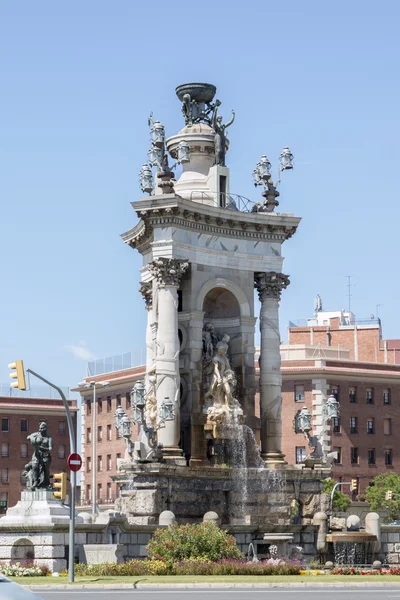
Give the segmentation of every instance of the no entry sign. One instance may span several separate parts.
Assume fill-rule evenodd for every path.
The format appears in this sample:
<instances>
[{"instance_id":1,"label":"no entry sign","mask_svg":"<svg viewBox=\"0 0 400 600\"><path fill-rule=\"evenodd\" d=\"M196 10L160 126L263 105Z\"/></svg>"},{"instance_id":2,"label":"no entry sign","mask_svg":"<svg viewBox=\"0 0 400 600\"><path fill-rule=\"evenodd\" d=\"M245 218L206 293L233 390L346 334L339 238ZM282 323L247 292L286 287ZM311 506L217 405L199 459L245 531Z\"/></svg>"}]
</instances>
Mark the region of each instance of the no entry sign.
<instances>
[{"instance_id":1,"label":"no entry sign","mask_svg":"<svg viewBox=\"0 0 400 600\"><path fill-rule=\"evenodd\" d=\"M82 466L82 460L81 456L77 453L71 453L68 458L67 461L68 466L70 470L76 472L80 470Z\"/></svg>"}]
</instances>

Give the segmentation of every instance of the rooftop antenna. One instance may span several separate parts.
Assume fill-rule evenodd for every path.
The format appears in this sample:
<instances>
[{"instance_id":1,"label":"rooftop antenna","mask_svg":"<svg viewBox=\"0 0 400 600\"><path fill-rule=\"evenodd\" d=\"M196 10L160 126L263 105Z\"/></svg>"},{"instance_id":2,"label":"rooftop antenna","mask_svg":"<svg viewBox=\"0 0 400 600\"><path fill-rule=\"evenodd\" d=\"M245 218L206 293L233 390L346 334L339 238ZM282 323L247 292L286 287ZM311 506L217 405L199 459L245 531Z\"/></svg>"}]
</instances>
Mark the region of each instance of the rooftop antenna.
<instances>
[{"instance_id":1,"label":"rooftop antenna","mask_svg":"<svg viewBox=\"0 0 400 600\"><path fill-rule=\"evenodd\" d=\"M351 291L351 287L354 287L354 284L351 283L351 280L352 276L346 276L346 277L348 280L348 285L347 283L348 291L348 308L349 314L351 311L351 295L352 297Z\"/></svg>"}]
</instances>

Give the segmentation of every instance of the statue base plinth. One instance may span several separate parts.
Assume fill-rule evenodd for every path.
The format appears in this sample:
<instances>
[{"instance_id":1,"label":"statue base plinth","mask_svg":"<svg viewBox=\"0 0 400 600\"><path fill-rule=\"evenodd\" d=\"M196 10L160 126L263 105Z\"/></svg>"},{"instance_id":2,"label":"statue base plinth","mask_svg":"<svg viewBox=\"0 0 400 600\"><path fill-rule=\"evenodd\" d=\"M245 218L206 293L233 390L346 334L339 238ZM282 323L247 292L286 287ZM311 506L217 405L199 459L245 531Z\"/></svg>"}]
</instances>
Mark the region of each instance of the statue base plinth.
<instances>
[{"instance_id":1,"label":"statue base plinth","mask_svg":"<svg viewBox=\"0 0 400 600\"><path fill-rule=\"evenodd\" d=\"M0 519L0 526L8 525L12 526L21 525L43 525L68 524L70 517L70 509L61 503L61 501L53 497L53 490L38 489L33 491L29 490L21 492L21 500L13 507L8 508L5 516Z\"/></svg>"},{"instance_id":2,"label":"statue base plinth","mask_svg":"<svg viewBox=\"0 0 400 600\"><path fill-rule=\"evenodd\" d=\"M262 453L261 457L263 458L264 463L267 468L279 468L288 464L284 459L285 455L281 452L268 452L266 453Z\"/></svg>"},{"instance_id":3,"label":"statue base plinth","mask_svg":"<svg viewBox=\"0 0 400 600\"><path fill-rule=\"evenodd\" d=\"M164 446L162 449L162 460L169 464L174 464L180 466L186 466L187 462L184 456L183 457L183 452L181 448L177 446Z\"/></svg>"}]
</instances>

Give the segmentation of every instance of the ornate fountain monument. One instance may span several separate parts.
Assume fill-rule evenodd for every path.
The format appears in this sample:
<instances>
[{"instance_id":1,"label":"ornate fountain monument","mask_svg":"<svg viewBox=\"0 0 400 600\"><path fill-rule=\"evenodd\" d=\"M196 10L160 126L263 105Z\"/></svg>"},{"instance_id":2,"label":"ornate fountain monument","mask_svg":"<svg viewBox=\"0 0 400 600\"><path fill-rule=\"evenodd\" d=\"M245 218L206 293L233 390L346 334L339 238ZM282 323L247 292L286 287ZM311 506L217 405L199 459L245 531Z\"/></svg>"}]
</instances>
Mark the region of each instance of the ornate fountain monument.
<instances>
[{"instance_id":1,"label":"ornate fountain monument","mask_svg":"<svg viewBox=\"0 0 400 600\"><path fill-rule=\"evenodd\" d=\"M279 310L280 293L289 286L289 277L282 273L282 244L295 233L300 220L292 214L276 212L279 194L271 178L271 164L264 154L252 174L255 185L263 187L262 198L251 201L230 191L230 173L226 160L229 144L227 133L237 126L234 110L228 119L224 118L222 102L215 98L216 86L200 83L180 85L176 90L184 118L184 126L177 134L167 138L163 124L151 115L149 121L151 145L148 162L141 168L140 181L144 196L132 204L140 222L121 236L124 242L141 253L143 260L140 289L147 308L146 361L146 380L135 388L133 416L117 414L117 425L127 442L127 453L119 463L118 482L122 491L115 508L127 516L129 522L138 525L157 524L163 511L172 511L178 521L197 521L212 510L221 523L251 533L251 541L288 543L297 534L296 544L303 543L299 533L311 526L312 515L318 510L322 479L330 468L326 465L309 470L287 465L281 450L282 435ZM255 368L255 329L258 316L260 329L259 380ZM286 147L281 154L280 172L292 169L293 155ZM131 421L142 424L139 439L131 441ZM294 500L300 508L295 525L291 513ZM176 177L170 159L181 165L181 174ZM261 303L258 315L254 305L254 289Z\"/></svg>"}]
</instances>

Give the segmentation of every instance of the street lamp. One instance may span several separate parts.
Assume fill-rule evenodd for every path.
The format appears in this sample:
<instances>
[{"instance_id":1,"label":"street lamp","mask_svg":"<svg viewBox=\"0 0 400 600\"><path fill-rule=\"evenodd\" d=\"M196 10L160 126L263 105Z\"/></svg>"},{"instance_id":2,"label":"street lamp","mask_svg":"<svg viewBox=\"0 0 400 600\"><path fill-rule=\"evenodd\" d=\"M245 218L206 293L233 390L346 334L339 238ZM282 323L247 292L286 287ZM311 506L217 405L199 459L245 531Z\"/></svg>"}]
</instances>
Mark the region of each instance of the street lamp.
<instances>
[{"instance_id":1,"label":"street lamp","mask_svg":"<svg viewBox=\"0 0 400 600\"><path fill-rule=\"evenodd\" d=\"M145 454L147 460L150 454L157 456L157 439L155 434L160 428L165 427L165 422L175 420L175 403L166 396L157 411L156 423L148 422L149 417L146 411L146 393L144 381L139 380L135 384L131 392L132 404L132 421L122 408L118 408L115 414L115 425L122 437L124 438L128 448L128 454L132 453L134 446L130 439L132 434L132 423L139 425L147 438L149 454ZM139 440L143 439L139 433Z\"/></svg>"},{"instance_id":2,"label":"street lamp","mask_svg":"<svg viewBox=\"0 0 400 600\"><path fill-rule=\"evenodd\" d=\"M96 392L97 386L106 387L109 385L109 381L95 381L93 380L88 382L80 382L78 386L86 388L93 388L92 417L92 514L95 515L99 513L99 510L97 504L97 484L96 480L97 468L97 415Z\"/></svg>"}]
</instances>

